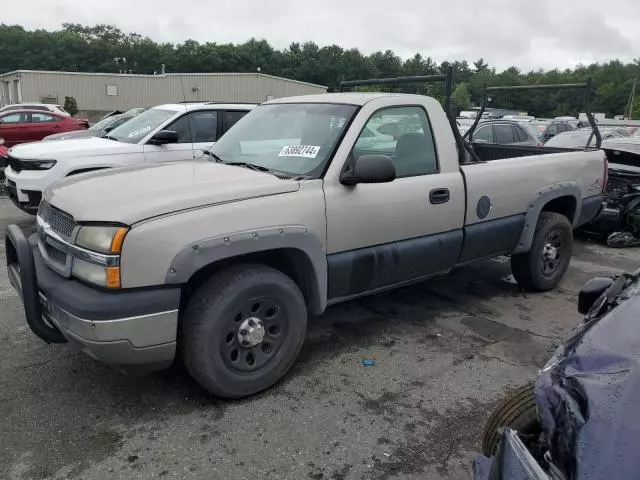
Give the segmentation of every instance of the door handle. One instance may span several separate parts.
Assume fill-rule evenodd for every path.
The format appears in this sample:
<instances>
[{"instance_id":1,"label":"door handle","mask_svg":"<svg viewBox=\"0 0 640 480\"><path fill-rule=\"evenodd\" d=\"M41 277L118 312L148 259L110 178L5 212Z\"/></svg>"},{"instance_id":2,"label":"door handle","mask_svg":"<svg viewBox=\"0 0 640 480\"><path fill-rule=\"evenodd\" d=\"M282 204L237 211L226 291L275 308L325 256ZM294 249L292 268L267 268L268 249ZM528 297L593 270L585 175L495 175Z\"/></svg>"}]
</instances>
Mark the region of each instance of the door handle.
<instances>
[{"instance_id":1,"label":"door handle","mask_svg":"<svg viewBox=\"0 0 640 480\"><path fill-rule=\"evenodd\" d=\"M450 199L450 194L449 189L445 188L441 188L437 189L430 190L429 197L430 203L435 205L440 204L447 203Z\"/></svg>"}]
</instances>

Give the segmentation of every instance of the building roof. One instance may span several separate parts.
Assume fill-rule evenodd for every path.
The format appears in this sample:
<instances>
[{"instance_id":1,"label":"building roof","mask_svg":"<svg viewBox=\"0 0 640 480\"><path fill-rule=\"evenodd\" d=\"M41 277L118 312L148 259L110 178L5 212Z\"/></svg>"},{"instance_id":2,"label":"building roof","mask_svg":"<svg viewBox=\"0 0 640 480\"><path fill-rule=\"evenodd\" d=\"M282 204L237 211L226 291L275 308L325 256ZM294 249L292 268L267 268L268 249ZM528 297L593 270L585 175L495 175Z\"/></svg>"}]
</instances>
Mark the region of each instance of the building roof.
<instances>
[{"instance_id":1,"label":"building roof","mask_svg":"<svg viewBox=\"0 0 640 480\"><path fill-rule=\"evenodd\" d=\"M169 73L153 75L145 74L112 73L84 72L49 71L40 70L16 70L0 74L0 78L7 76L26 73L45 74L71 75L92 76L132 77L153 78L164 78L174 76L208 76L212 77L229 76L250 76L283 80L288 82L295 83L323 88L328 88L325 86L291 79L257 72L255 73L248 73L244 72L240 73Z\"/></svg>"}]
</instances>

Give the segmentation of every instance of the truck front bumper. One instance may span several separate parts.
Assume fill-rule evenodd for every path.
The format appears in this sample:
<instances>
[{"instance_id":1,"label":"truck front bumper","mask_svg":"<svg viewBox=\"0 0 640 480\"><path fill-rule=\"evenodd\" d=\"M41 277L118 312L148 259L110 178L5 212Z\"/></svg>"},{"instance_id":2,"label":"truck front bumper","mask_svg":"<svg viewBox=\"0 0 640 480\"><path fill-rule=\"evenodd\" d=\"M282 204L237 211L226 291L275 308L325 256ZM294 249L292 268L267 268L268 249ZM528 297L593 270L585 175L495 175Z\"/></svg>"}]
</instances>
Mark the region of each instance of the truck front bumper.
<instances>
[{"instance_id":1,"label":"truck front bumper","mask_svg":"<svg viewBox=\"0 0 640 480\"><path fill-rule=\"evenodd\" d=\"M68 341L97 360L129 369L146 372L169 367L175 358L179 305L181 292L180 288L159 288L129 291L109 291L88 286L76 280L62 277L47 267L42 260L35 235L28 240L17 226L11 224L7 230L6 247L7 269L10 282L22 298L27 322L35 334L49 342Z\"/></svg>"}]
</instances>

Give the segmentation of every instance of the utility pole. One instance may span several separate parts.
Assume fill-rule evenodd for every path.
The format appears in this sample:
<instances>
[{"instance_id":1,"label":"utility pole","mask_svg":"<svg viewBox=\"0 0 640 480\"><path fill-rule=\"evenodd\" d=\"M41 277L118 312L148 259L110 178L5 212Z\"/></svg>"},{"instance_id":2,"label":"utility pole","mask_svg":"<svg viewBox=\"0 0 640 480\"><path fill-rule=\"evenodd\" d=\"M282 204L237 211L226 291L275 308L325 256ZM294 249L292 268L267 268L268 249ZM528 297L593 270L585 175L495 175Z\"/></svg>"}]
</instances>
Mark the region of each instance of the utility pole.
<instances>
[{"instance_id":1,"label":"utility pole","mask_svg":"<svg viewBox=\"0 0 640 480\"><path fill-rule=\"evenodd\" d=\"M635 96L635 91L637 83L637 78L634 78L634 81L632 89L630 96L629 105L629 110L628 119L632 119L633 113L634 100Z\"/></svg>"},{"instance_id":2,"label":"utility pole","mask_svg":"<svg viewBox=\"0 0 640 480\"><path fill-rule=\"evenodd\" d=\"M634 81L631 97L631 101L629 115L629 116L631 120L633 115L633 111L635 92L637 82L637 78L635 78Z\"/></svg>"}]
</instances>

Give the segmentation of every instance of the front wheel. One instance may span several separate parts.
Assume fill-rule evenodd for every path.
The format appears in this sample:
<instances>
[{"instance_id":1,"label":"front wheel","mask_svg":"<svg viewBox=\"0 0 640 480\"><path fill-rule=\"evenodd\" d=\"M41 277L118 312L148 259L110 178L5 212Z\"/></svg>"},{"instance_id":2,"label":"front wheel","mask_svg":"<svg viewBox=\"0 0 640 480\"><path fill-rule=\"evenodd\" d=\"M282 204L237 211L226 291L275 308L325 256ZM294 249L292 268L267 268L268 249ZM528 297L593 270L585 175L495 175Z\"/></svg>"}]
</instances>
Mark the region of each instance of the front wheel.
<instances>
[{"instance_id":1,"label":"front wheel","mask_svg":"<svg viewBox=\"0 0 640 480\"><path fill-rule=\"evenodd\" d=\"M512 255L511 260L512 273L520 286L526 289L536 291L549 291L556 287L562 280L569 266L573 248L573 232L571 223L565 216L550 212L542 212L538 220L530 250L524 254Z\"/></svg>"},{"instance_id":2,"label":"front wheel","mask_svg":"<svg viewBox=\"0 0 640 480\"><path fill-rule=\"evenodd\" d=\"M184 363L188 371L205 389L218 396L228 398L239 398L257 393L273 385L290 369L298 355L305 337L307 317L306 305L302 294L293 280L278 270L263 265L239 265L226 270L208 280L195 292L184 312L181 328L181 339Z\"/></svg>"},{"instance_id":3,"label":"front wheel","mask_svg":"<svg viewBox=\"0 0 640 480\"><path fill-rule=\"evenodd\" d=\"M537 431L540 427L537 413L535 393L533 383L529 383L521 387L499 405L493 413L486 425L483 436L482 447L483 454L488 457L493 456L496 452L501 435L500 430L503 427L508 427L514 430L520 434L529 434Z\"/></svg>"}]
</instances>

